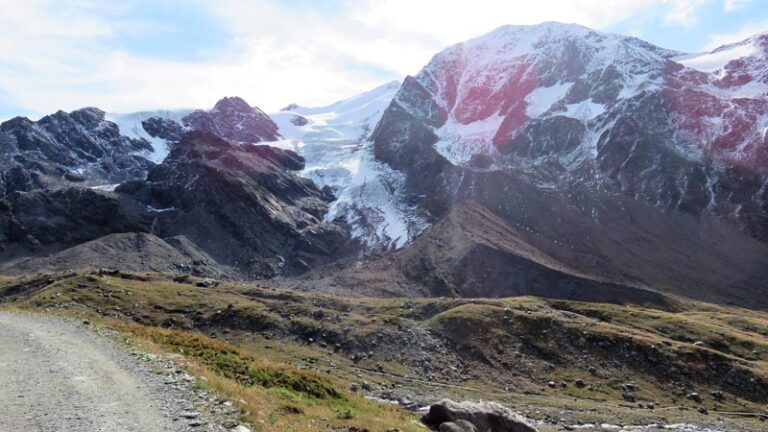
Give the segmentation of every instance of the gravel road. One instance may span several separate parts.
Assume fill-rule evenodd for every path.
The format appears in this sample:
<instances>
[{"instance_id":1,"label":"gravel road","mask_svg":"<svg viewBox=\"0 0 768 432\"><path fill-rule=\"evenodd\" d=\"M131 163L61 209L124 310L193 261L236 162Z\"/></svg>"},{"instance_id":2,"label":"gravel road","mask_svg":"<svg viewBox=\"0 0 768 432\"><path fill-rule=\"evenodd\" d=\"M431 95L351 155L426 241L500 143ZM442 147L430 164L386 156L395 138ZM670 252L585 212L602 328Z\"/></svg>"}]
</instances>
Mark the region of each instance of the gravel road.
<instances>
[{"instance_id":1,"label":"gravel road","mask_svg":"<svg viewBox=\"0 0 768 432\"><path fill-rule=\"evenodd\" d=\"M150 355L119 349L110 339L96 334L90 329L62 319L19 314L0 311L0 432L60 431L65 432L142 432L247 430L235 422L237 411L232 405L195 388L194 379L177 368L169 361Z\"/></svg>"}]
</instances>

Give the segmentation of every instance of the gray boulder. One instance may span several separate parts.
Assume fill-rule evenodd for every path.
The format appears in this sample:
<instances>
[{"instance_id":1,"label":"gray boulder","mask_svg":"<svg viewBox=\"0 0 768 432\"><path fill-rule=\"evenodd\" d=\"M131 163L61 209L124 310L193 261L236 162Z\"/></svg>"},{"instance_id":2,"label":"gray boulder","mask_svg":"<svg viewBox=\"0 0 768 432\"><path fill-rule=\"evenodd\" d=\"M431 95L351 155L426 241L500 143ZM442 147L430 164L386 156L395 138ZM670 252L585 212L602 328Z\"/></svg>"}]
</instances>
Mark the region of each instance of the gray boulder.
<instances>
[{"instance_id":1,"label":"gray boulder","mask_svg":"<svg viewBox=\"0 0 768 432\"><path fill-rule=\"evenodd\" d=\"M428 413L422 417L422 422L434 429L450 431L456 430L461 431L470 431L474 429L466 429L467 423L480 432L538 432L535 428L526 422L524 418L498 403L481 401L482 402L457 402L446 399L431 406ZM455 426L460 429L445 429L442 425L446 423L453 423L445 427L451 428Z\"/></svg>"}]
</instances>

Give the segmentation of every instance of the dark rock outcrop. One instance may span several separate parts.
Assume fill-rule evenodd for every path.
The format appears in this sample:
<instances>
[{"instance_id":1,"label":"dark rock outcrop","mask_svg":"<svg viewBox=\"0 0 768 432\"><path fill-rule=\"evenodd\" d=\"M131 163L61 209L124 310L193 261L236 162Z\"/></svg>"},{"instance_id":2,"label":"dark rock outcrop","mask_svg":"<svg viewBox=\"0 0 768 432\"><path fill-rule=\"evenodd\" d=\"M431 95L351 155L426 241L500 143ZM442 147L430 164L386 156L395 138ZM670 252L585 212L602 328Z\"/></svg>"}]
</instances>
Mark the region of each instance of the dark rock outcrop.
<instances>
[{"instance_id":1,"label":"dark rock outcrop","mask_svg":"<svg viewBox=\"0 0 768 432\"><path fill-rule=\"evenodd\" d=\"M189 132L175 147L163 163L151 169L146 181L131 182L121 185L116 191L140 201L157 214L156 231L164 237L184 236L199 247L220 264L234 269L247 278L271 277L280 274L299 272L330 258L347 239L346 231L339 225L322 223L332 196L291 171L303 168L303 159L295 153L266 146L235 145L205 132Z\"/></svg>"},{"instance_id":2,"label":"dark rock outcrop","mask_svg":"<svg viewBox=\"0 0 768 432\"><path fill-rule=\"evenodd\" d=\"M144 140L131 139L121 135L117 125L105 119L105 113L95 108L85 108L68 113L61 111L43 118L36 122L22 117L17 117L0 124L0 192L29 191L34 189L66 187L73 184L94 185L119 182L131 179L143 178L152 163L136 154L153 148Z\"/></svg>"},{"instance_id":3,"label":"dark rock outcrop","mask_svg":"<svg viewBox=\"0 0 768 432\"><path fill-rule=\"evenodd\" d=\"M160 117L154 116L156 117L151 117L141 122L142 127L150 136L163 139L169 142L175 142L179 141L185 132L183 127L175 121L167 118Z\"/></svg>"}]
</instances>

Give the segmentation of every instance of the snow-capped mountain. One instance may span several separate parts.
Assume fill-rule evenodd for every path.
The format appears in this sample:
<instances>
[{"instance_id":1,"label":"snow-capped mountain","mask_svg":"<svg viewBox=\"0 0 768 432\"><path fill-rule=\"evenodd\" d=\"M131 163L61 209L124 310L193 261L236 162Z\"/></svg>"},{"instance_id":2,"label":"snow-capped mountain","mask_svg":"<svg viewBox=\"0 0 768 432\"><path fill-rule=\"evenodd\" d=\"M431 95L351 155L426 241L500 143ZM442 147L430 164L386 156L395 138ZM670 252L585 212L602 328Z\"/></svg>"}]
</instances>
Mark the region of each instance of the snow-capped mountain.
<instances>
[{"instance_id":1,"label":"snow-capped mountain","mask_svg":"<svg viewBox=\"0 0 768 432\"><path fill-rule=\"evenodd\" d=\"M705 54L689 55L658 47L632 37L601 33L577 25L548 23L535 26L506 26L478 38L450 47L435 56L415 77L408 76L372 134L375 157L405 176L400 196L427 214L430 222L450 217L460 203L471 201L492 212L522 236L519 256L542 255L568 265L574 273L625 284L680 293L748 299L758 294L768 275L768 149L765 133L768 125L768 35L764 34ZM406 261L404 275L426 272L413 270Z\"/></svg>"},{"instance_id":2,"label":"snow-capped mountain","mask_svg":"<svg viewBox=\"0 0 768 432\"><path fill-rule=\"evenodd\" d=\"M489 34L449 48L438 54L415 78L406 80L403 91L398 96L398 103L410 112L422 112L440 139L437 149L453 163L465 163L473 153L486 153L501 145L529 119L561 115L587 122L597 117L618 101L661 86L665 61L677 53L653 46L638 39L596 32L581 26L556 23L546 23L536 26L504 26ZM410 88L422 88L433 96L431 105L423 108L411 98Z\"/></svg>"},{"instance_id":3,"label":"snow-capped mountain","mask_svg":"<svg viewBox=\"0 0 768 432\"><path fill-rule=\"evenodd\" d=\"M481 37L451 47L436 55L415 77L407 77L402 85L391 83L325 107L310 108L293 105L269 116L238 98L222 99L212 111L184 110L109 116L127 136L151 143L154 151L145 155L157 163L167 155L167 145L189 129L208 130L239 143L267 141L273 146L294 150L307 160L302 174L322 186L329 186L338 196L327 218L345 217L355 234L370 249L400 248L425 229L437 214L428 210L432 204L414 205L425 200L456 200L455 193L434 193L407 186L414 156L420 153L407 146L380 138L400 122L391 118L379 125L379 121L394 97L390 118L400 110L427 128L408 131L412 142L426 143L452 165L475 171L511 170L526 173L537 186L553 188L586 180L637 196L664 208L729 215L747 224L746 230L757 230L745 210L764 205L766 161L766 86L765 34L703 54L686 54L654 46L636 38L597 32L578 25L547 23L535 26L505 26ZM626 129L642 128L650 141L660 136L665 145L624 148ZM745 200L728 195L732 181L750 182ZM368 139L378 124L380 129L376 146ZM750 176L731 172L734 166L749 168ZM245 115L253 125L236 116ZM450 208L445 202L435 208Z\"/></svg>"},{"instance_id":4,"label":"snow-capped mountain","mask_svg":"<svg viewBox=\"0 0 768 432\"><path fill-rule=\"evenodd\" d=\"M277 126L268 115L257 107L252 107L240 97L225 97L216 103L211 110L196 109L164 110L148 111L132 113L112 113L107 115L108 120L117 124L122 134L136 140L143 140L150 144L153 150L141 154L156 163L162 162L168 154L173 143L179 141L184 133L193 130L211 133L219 136L234 144L253 144L265 141L274 141L278 140Z\"/></svg>"},{"instance_id":5,"label":"snow-capped mountain","mask_svg":"<svg viewBox=\"0 0 768 432\"><path fill-rule=\"evenodd\" d=\"M106 115L95 108L55 114L35 122L18 117L0 125L0 147L5 165L0 186L8 204L0 204L0 247L69 246L92 236L135 231L162 235L192 260L244 278L297 273L363 251L374 255L344 273L379 292L477 296L534 293L568 295L569 290L595 289L611 297L627 288L664 291L703 299L748 304L753 297L768 305L763 292L768 269L768 33L703 54L687 54L661 48L634 38L602 33L576 25L549 23L536 26L507 26L440 52L416 75L325 107L309 108L293 105L270 115L236 97L224 98L209 110L160 111ZM65 223L67 229L41 224L40 213ZM82 189L111 183L123 183L111 191ZM342 274L333 270L331 287ZM59 242L58 234L76 233Z\"/></svg>"},{"instance_id":6,"label":"snow-capped mountain","mask_svg":"<svg viewBox=\"0 0 768 432\"><path fill-rule=\"evenodd\" d=\"M299 174L312 180L321 187L329 187L337 197L326 216L328 222L342 218L347 221L357 239L370 251L402 246L427 227L412 206L403 203L402 197L397 196L402 188L403 175L374 159L370 134L400 87L400 82L390 82L357 96L322 107L304 107L293 104L276 113L267 114L257 108L251 107L240 98L224 98L210 111L198 110L152 111L124 114L111 114L107 117L119 126L122 133L132 138L149 142L154 150L141 153L156 163L160 163L185 132L195 130L211 132L237 144L251 144L267 141L271 146L294 151L305 159L305 167Z\"/></svg>"},{"instance_id":7,"label":"snow-capped mountain","mask_svg":"<svg viewBox=\"0 0 768 432\"><path fill-rule=\"evenodd\" d=\"M747 229L765 237L768 155L765 132L768 125L768 35L763 35L701 55L686 55L652 45L635 38L596 32L577 25L547 23L536 26L506 26L482 37L451 47L440 53L416 76L407 78L375 135L377 157L397 169L408 171L414 148L427 143L452 165L478 170L472 159L486 169L528 172L539 185L553 186L593 180L669 209L682 209L696 214L707 212L738 219ZM423 136L416 140L412 129L391 130L403 115L418 124ZM735 189L748 191L739 198L726 191ZM584 170L598 171L584 178ZM746 214L748 206L756 211Z\"/></svg>"}]
</instances>

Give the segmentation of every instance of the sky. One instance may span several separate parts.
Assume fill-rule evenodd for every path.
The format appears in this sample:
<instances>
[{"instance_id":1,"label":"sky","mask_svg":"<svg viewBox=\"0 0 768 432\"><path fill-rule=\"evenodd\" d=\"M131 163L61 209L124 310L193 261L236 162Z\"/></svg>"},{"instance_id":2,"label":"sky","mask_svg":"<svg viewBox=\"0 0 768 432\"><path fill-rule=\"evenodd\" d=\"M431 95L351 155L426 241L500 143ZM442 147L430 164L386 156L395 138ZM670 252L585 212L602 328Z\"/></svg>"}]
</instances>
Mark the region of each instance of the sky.
<instances>
[{"instance_id":1,"label":"sky","mask_svg":"<svg viewBox=\"0 0 768 432\"><path fill-rule=\"evenodd\" d=\"M273 112L290 103L312 106L328 104L418 72L434 54L449 45L484 34L504 24L534 24L549 20L576 23L598 30L636 36L663 47L688 52L702 52L768 30L768 0L282 0L0 0L0 120L23 114L33 118L62 109L66 111L92 105L110 112L130 112L143 110L210 107L223 96L241 96L252 105Z\"/></svg>"}]
</instances>

